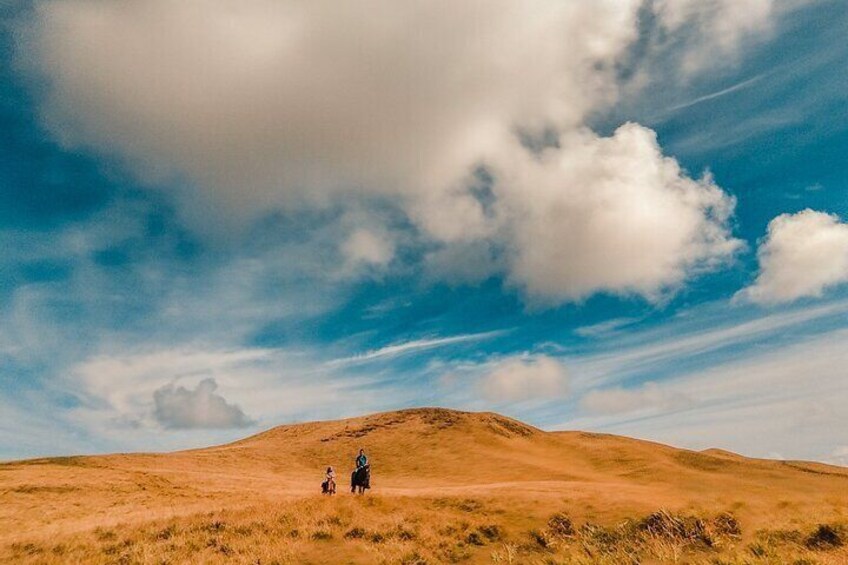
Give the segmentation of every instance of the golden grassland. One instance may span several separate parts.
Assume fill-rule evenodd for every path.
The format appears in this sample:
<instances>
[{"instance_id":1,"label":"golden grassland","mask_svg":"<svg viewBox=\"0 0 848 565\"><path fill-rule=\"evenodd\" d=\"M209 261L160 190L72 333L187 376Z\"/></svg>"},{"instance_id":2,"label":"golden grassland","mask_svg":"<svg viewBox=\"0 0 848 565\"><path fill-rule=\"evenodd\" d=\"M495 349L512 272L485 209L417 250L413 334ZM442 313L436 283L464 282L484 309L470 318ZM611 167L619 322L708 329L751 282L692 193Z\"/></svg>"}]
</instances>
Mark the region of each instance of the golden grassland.
<instances>
[{"instance_id":1,"label":"golden grassland","mask_svg":"<svg viewBox=\"0 0 848 565\"><path fill-rule=\"evenodd\" d=\"M755 460L716 450L697 452L614 436L576 432L545 432L493 413L476 414L434 409L417 409L339 421L283 426L229 445L168 454L137 454L39 459L0 465L0 561L11 563L529 563L550 564L569 563L848 564L848 469L812 463ZM331 498L317 493L323 469L332 464L343 478L359 446L366 448L374 464L373 490L362 497L347 493L341 477L339 494Z\"/></svg>"}]
</instances>

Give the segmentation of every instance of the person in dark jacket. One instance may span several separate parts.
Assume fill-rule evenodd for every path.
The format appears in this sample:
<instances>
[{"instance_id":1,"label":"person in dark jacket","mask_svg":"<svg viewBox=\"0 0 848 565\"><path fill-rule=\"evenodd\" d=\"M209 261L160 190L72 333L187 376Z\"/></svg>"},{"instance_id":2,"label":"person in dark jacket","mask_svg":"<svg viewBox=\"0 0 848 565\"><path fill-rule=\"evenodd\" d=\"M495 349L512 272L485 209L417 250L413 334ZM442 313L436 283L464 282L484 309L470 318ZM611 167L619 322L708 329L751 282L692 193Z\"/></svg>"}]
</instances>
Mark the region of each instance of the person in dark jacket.
<instances>
[{"instance_id":1,"label":"person in dark jacket","mask_svg":"<svg viewBox=\"0 0 848 565\"><path fill-rule=\"evenodd\" d=\"M355 461L356 468L357 470L368 465L368 459L364 452L364 449L360 449Z\"/></svg>"},{"instance_id":2,"label":"person in dark jacket","mask_svg":"<svg viewBox=\"0 0 848 565\"><path fill-rule=\"evenodd\" d=\"M355 469L351 474L351 492L357 492L357 488L360 494L363 494L365 490L370 488L370 464L367 457L364 452L364 449L360 449L355 461Z\"/></svg>"}]
</instances>

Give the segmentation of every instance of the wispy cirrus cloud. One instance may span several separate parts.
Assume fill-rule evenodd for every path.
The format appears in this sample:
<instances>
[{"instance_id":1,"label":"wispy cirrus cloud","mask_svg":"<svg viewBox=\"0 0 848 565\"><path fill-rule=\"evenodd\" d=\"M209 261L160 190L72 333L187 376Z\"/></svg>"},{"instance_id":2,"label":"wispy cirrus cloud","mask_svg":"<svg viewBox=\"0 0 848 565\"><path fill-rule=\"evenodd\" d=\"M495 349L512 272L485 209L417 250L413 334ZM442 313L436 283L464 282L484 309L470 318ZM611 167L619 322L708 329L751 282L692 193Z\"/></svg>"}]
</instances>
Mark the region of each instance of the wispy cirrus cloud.
<instances>
[{"instance_id":1,"label":"wispy cirrus cloud","mask_svg":"<svg viewBox=\"0 0 848 565\"><path fill-rule=\"evenodd\" d=\"M715 99L752 86L770 73L762 73L744 80L723 89L699 96L691 100L674 105L664 111L670 113L685 109L700 103Z\"/></svg>"},{"instance_id":2,"label":"wispy cirrus cloud","mask_svg":"<svg viewBox=\"0 0 848 565\"><path fill-rule=\"evenodd\" d=\"M498 330L492 331L443 337L412 340L397 343L359 354L329 361L327 365L338 366L363 363L396 357L401 355L410 354L427 350L465 343L483 341L496 338L507 334L511 330Z\"/></svg>"},{"instance_id":3,"label":"wispy cirrus cloud","mask_svg":"<svg viewBox=\"0 0 848 565\"><path fill-rule=\"evenodd\" d=\"M629 391L614 387L591 392L584 399L585 407L593 411L574 417L562 425L570 428L591 429L620 433L625 430L636 436L697 449L717 446L755 456L767 456L775 451L794 458L830 461L844 441L842 431L848 423L843 407L848 400L848 384L845 380L844 368L848 362L848 331L844 327L779 347L753 348L735 359L716 362L699 369L680 372L652 385L633 388Z\"/></svg>"},{"instance_id":4,"label":"wispy cirrus cloud","mask_svg":"<svg viewBox=\"0 0 848 565\"><path fill-rule=\"evenodd\" d=\"M639 318L616 318L586 326L582 326L575 329L574 333L579 336L587 338L597 338L611 335L624 328L639 321Z\"/></svg>"},{"instance_id":5,"label":"wispy cirrus cloud","mask_svg":"<svg viewBox=\"0 0 848 565\"><path fill-rule=\"evenodd\" d=\"M627 374L637 374L647 368L654 367L676 360L686 361L696 356L705 356L731 346L735 347L761 342L788 330L806 327L828 321L838 324L848 312L848 300L836 300L829 303L762 315L755 312L738 311L730 320L714 320L708 329L691 325L684 315L662 327L620 336L618 340L608 341L602 350L583 356L576 361L581 367L582 382L598 385L613 381Z\"/></svg>"}]
</instances>

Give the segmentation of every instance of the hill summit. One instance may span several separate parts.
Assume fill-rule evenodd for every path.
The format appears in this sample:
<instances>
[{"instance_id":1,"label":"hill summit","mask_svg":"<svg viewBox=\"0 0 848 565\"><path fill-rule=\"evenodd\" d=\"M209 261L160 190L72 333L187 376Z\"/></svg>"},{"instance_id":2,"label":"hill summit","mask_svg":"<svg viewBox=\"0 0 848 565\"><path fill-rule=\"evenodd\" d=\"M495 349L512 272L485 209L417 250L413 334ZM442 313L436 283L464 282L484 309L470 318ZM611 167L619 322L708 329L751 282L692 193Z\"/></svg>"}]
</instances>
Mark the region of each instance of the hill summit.
<instances>
[{"instance_id":1,"label":"hill summit","mask_svg":"<svg viewBox=\"0 0 848 565\"><path fill-rule=\"evenodd\" d=\"M543 481L578 481L587 483L632 481L642 484L658 484L670 489L702 488L713 484L717 492L759 480L778 481L791 491L794 483L813 474L848 477L848 470L814 463L773 461L752 459L721 450L692 451L614 435L583 432L547 432L514 419L491 412L466 412L441 408L414 408L334 421L322 421L279 426L232 444L176 454L171 457L198 457L210 462L220 457L221 463L236 458L274 469L284 464L292 475L313 475L330 465L343 472L352 466L354 457L360 448L365 449L373 465L377 483L387 487L415 484L425 485Z\"/></svg>"}]
</instances>

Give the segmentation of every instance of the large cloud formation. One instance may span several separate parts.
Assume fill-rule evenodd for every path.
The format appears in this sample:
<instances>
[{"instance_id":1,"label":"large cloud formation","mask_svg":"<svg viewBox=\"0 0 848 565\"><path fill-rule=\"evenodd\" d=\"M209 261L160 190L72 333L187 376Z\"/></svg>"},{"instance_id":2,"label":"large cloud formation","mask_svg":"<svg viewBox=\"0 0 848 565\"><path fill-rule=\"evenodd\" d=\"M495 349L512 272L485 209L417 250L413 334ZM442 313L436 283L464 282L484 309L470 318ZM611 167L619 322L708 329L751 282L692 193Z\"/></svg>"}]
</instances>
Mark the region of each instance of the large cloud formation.
<instances>
[{"instance_id":1,"label":"large cloud formation","mask_svg":"<svg viewBox=\"0 0 848 565\"><path fill-rule=\"evenodd\" d=\"M634 38L637 1L568 2L540 1L529 7L502 0L485 5L467 2L278 2L270 0L146 1L63 0L39 4L34 47L41 67L53 84L46 108L48 125L67 142L118 152L147 173L180 174L234 207L250 208L297 200L320 201L335 194L362 191L384 193L428 193L447 190L515 126L577 125L596 98L605 96L612 70L598 71L596 65L610 64Z\"/></svg>"},{"instance_id":2,"label":"large cloud formation","mask_svg":"<svg viewBox=\"0 0 848 565\"><path fill-rule=\"evenodd\" d=\"M56 0L37 4L23 43L28 65L44 79L43 120L49 130L67 146L84 147L120 158L149 184L190 187L178 191L185 217L196 224L248 221L272 209L346 204L356 200L383 200L403 212L422 236L446 249L502 249L504 259L495 267L531 296L554 302L580 298L599 290L655 297L730 255L737 246L726 227L734 202L708 178L693 180L660 150L652 131L630 123L606 139L584 129L587 116L617 100L617 69L638 37L640 9L652 8L656 24L672 34L692 23L706 41L718 41L728 50L741 32L767 25L772 0L746 0L743 19L736 3L717 0L697 5L689 0L668 0L645 4L642 0L446 2L278 2L270 0L113 0ZM388 262L390 243L381 250L355 231L344 250L372 263ZM480 169L492 176L487 199L473 189Z\"/></svg>"},{"instance_id":3,"label":"large cloud formation","mask_svg":"<svg viewBox=\"0 0 848 565\"><path fill-rule=\"evenodd\" d=\"M826 289L848 282L848 224L841 222L837 216L807 209L795 214L783 214L775 218L769 223L766 237L760 246L758 252L760 271L753 285L741 292L739 296L758 303L770 304L793 301L803 297L820 297Z\"/></svg>"}]
</instances>

